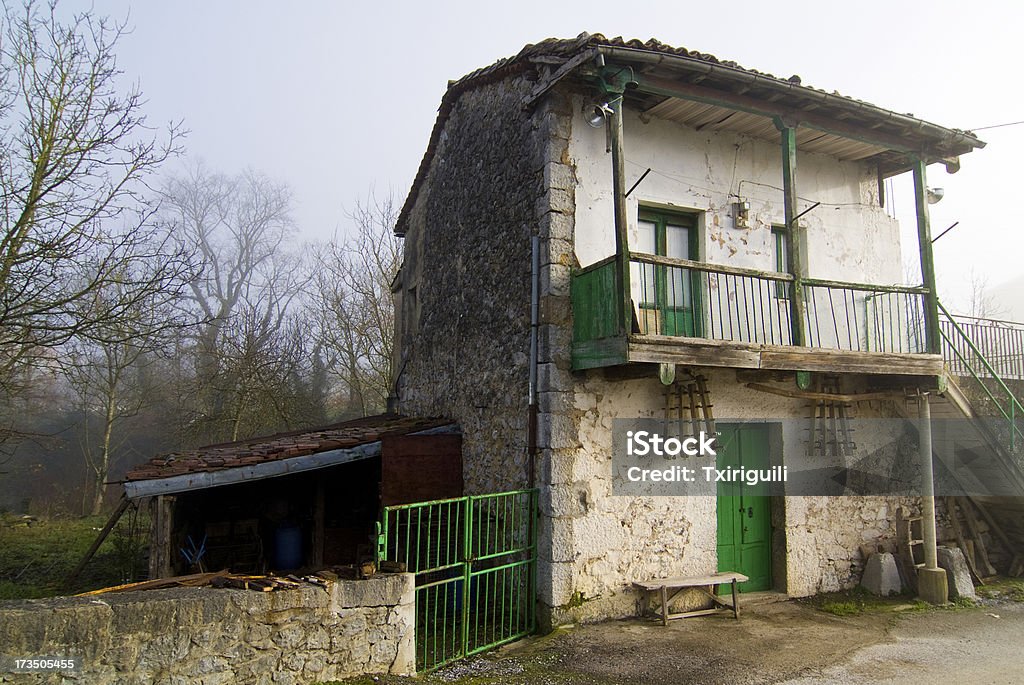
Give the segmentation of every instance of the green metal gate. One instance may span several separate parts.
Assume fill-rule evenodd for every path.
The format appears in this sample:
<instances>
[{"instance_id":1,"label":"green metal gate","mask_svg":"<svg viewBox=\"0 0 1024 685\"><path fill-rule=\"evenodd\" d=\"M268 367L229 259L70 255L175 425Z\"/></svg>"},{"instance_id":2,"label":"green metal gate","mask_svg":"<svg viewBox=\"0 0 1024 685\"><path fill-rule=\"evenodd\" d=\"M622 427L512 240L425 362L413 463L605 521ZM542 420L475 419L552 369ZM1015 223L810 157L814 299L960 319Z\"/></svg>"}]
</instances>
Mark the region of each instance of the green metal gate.
<instances>
[{"instance_id":1,"label":"green metal gate","mask_svg":"<svg viewBox=\"0 0 1024 685\"><path fill-rule=\"evenodd\" d=\"M447 663L519 638L533 632L535 625L537 526L537 490L523 490L385 507L378 540L378 559L406 564L407 570L416 574L416 671L427 672Z\"/></svg>"}]
</instances>

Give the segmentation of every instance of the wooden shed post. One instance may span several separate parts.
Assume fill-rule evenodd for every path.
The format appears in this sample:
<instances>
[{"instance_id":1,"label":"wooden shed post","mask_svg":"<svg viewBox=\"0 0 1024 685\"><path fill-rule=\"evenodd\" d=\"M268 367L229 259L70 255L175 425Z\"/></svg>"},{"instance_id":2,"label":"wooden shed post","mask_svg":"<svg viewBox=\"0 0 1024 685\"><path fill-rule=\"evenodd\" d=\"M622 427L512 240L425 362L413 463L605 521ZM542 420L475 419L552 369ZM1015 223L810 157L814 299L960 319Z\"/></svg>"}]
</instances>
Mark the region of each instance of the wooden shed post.
<instances>
[{"instance_id":1,"label":"wooden shed post","mask_svg":"<svg viewBox=\"0 0 1024 685\"><path fill-rule=\"evenodd\" d=\"M151 500L151 527L149 565L149 579L170 578L173 574L173 554L172 547L173 517L174 506L176 498L170 495L158 495Z\"/></svg>"}]
</instances>

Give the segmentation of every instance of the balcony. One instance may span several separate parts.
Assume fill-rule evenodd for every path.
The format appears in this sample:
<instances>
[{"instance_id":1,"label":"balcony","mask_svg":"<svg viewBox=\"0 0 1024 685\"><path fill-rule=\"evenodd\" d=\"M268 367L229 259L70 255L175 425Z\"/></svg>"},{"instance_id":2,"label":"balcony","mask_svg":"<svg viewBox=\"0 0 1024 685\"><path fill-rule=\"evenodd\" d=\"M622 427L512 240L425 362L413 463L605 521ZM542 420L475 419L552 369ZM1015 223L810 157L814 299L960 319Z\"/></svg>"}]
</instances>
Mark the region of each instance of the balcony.
<instances>
[{"instance_id":1,"label":"balcony","mask_svg":"<svg viewBox=\"0 0 1024 685\"><path fill-rule=\"evenodd\" d=\"M612 257L576 271L571 282L574 323L573 368L579 370L640 362L755 369L908 375L940 375L943 369L942 355L926 353L926 289L921 287L874 285L804 278L800 290L804 307L802 334L807 345L796 345L792 315L793 277L787 273L767 272L631 252L629 273L631 317L629 334L624 334L626 320L616 258Z\"/></svg>"}]
</instances>

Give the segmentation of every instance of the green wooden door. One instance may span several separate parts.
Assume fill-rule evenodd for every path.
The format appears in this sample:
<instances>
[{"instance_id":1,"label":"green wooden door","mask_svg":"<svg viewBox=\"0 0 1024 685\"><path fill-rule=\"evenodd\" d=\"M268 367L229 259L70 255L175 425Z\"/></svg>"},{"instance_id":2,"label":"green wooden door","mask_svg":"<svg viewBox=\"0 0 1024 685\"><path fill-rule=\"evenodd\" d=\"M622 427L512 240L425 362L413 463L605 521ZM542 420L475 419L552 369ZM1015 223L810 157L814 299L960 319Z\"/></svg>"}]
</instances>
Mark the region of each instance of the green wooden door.
<instances>
[{"instance_id":1,"label":"green wooden door","mask_svg":"<svg viewBox=\"0 0 1024 685\"><path fill-rule=\"evenodd\" d=\"M747 486L739 482L717 481L718 571L737 571L749 577L749 581L738 586L742 592L771 589L771 535L770 498L765 495L766 489L760 486ZM728 426L718 425L721 435L718 441L718 468L768 469L770 465L768 430L767 425L746 425Z\"/></svg>"}]
</instances>

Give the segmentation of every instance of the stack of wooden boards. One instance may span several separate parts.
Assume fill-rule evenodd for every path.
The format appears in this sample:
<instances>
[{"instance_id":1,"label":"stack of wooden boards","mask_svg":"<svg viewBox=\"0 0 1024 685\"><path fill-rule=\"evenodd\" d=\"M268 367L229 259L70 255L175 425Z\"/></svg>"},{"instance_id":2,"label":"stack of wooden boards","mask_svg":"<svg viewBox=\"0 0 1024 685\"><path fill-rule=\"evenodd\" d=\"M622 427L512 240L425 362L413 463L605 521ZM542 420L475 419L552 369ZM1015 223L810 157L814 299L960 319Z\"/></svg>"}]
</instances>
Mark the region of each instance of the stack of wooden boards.
<instances>
[{"instance_id":1,"label":"stack of wooden boards","mask_svg":"<svg viewBox=\"0 0 1024 685\"><path fill-rule=\"evenodd\" d=\"M206 572L137 582L99 589L83 593L75 596L89 596L109 593L173 588L176 587L201 587L232 588L255 591L267 592L284 589L293 589L308 585L326 587L329 582L341 579L362 579L370 577L378 571L389 572L405 572L405 564L382 562L379 569L372 563L355 566L335 567L300 576L251 575L232 573L226 570L214 572Z\"/></svg>"}]
</instances>

